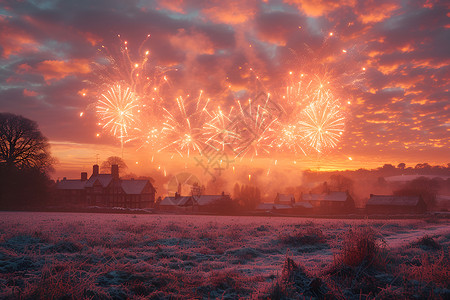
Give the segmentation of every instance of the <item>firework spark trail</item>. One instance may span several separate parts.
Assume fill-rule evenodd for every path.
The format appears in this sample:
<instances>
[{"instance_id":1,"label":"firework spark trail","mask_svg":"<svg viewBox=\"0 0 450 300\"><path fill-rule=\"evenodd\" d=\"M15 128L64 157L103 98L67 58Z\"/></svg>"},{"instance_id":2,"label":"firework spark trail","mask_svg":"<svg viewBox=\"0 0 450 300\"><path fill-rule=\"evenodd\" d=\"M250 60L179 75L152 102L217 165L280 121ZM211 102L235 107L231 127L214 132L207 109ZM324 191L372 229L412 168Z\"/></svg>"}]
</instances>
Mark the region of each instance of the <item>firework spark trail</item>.
<instances>
[{"instance_id":1,"label":"firework spark trail","mask_svg":"<svg viewBox=\"0 0 450 300\"><path fill-rule=\"evenodd\" d=\"M150 58L150 51L143 48L150 37L148 34L138 48L136 55L131 55L128 41L121 40L118 34L119 44L112 49L118 49L115 53L103 45L100 52L103 52L108 63L101 65L97 64L97 74L102 83L108 85L120 83L128 85L134 93L136 93L142 99L146 99L149 103L162 100L159 91L162 85L168 83L167 72L174 69L170 68L166 68L154 65Z\"/></svg>"},{"instance_id":2,"label":"firework spark trail","mask_svg":"<svg viewBox=\"0 0 450 300\"><path fill-rule=\"evenodd\" d=\"M251 158L258 156L261 152L266 153L270 153L270 151L273 147L274 131L272 127L277 121L277 118L266 109L267 99L264 106L258 105L252 109L251 99L249 99L248 111L244 110L239 100L238 102L239 110L239 124L242 126L239 128L241 137L240 143L236 145L234 151L237 157L241 156L241 159L251 152Z\"/></svg>"},{"instance_id":3,"label":"firework spark trail","mask_svg":"<svg viewBox=\"0 0 450 300\"><path fill-rule=\"evenodd\" d=\"M138 99L134 93L132 92L130 88L124 88L119 85L114 85L106 93L102 94L97 103L96 110L97 114L101 121L103 129L109 130L113 136L115 136L120 139L122 144L124 143L124 139L128 137L128 132L129 130L135 122L135 111L138 106Z\"/></svg>"},{"instance_id":4,"label":"firework spark trail","mask_svg":"<svg viewBox=\"0 0 450 300\"><path fill-rule=\"evenodd\" d=\"M222 110L219 105L217 112L212 110L210 120L205 123L203 127L204 132L203 133L206 139L205 143L214 150L219 151L217 150L225 151L226 149L231 147L240 140L240 136L233 127L233 106L228 114L224 114Z\"/></svg>"}]
</instances>

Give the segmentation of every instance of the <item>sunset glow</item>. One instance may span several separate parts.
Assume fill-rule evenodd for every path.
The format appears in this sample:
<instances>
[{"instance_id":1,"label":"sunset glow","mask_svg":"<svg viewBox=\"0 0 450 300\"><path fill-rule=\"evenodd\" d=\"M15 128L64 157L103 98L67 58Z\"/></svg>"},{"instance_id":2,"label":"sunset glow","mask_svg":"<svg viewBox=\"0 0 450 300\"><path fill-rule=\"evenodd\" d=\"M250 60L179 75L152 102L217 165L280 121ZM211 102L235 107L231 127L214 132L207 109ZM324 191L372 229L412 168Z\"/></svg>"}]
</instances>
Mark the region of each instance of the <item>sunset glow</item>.
<instances>
[{"instance_id":1,"label":"sunset glow","mask_svg":"<svg viewBox=\"0 0 450 300\"><path fill-rule=\"evenodd\" d=\"M169 1L159 1L149 4L112 1L107 3L111 10L104 10L101 4L83 7L70 2L35 5L7 1L2 7L0 39L1 81L0 110L19 114L36 121L52 145L52 153L58 160L54 177L78 173L80 166L88 166L113 154L123 157L134 173L144 173L159 166L170 174L182 169L201 174L205 173L199 162L217 163L212 169L235 174L251 180L250 171L260 169L268 178L278 170L298 171L306 169L331 170L367 168L403 162L410 166L420 163L447 165L449 155L448 26L447 5L442 1L383 2L381 9L376 2L345 1L341 4L324 1L253 1L209 3L182 0L175 5Z\"/></svg>"}]
</instances>

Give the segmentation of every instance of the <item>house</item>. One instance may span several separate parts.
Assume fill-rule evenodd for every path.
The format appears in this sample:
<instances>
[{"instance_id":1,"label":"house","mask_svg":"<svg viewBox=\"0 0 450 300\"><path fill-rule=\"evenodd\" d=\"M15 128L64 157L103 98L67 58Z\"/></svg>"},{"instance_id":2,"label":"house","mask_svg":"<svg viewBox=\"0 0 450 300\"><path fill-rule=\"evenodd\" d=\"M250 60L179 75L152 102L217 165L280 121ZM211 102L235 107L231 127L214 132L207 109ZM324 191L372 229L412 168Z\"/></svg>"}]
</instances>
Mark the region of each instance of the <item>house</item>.
<instances>
[{"instance_id":1,"label":"house","mask_svg":"<svg viewBox=\"0 0 450 300\"><path fill-rule=\"evenodd\" d=\"M443 212L448 211L446 212L450 211L450 196L448 195L436 195L435 203L434 208L437 211L441 211Z\"/></svg>"},{"instance_id":2,"label":"house","mask_svg":"<svg viewBox=\"0 0 450 300\"><path fill-rule=\"evenodd\" d=\"M148 208L153 206L155 199L155 195L156 191L150 181L146 180L122 180L119 176L119 169L117 165L111 165L111 174L99 174L99 165L94 165L92 175L87 180L87 173L82 172L81 180L70 180L64 179L56 184L57 196L61 204L65 206L71 206L84 207L88 206L111 207L138 208Z\"/></svg>"},{"instance_id":3,"label":"house","mask_svg":"<svg viewBox=\"0 0 450 300\"><path fill-rule=\"evenodd\" d=\"M290 214L293 212L293 208L291 204L287 205L286 204L266 203L261 203L257 205L256 210L259 211L266 212L279 213Z\"/></svg>"},{"instance_id":4,"label":"house","mask_svg":"<svg viewBox=\"0 0 450 300\"><path fill-rule=\"evenodd\" d=\"M427 209L426 204L423 200L421 196L406 196L384 195L375 195L371 194L366 205L366 209L367 213L374 214L393 214L416 213L424 213Z\"/></svg>"},{"instance_id":5,"label":"house","mask_svg":"<svg viewBox=\"0 0 450 300\"><path fill-rule=\"evenodd\" d=\"M87 173L82 171L80 179L69 179L69 180L64 177L60 182L59 179L56 183L56 197L59 201L58 205L68 207L83 207L87 206L87 202L86 195L85 185L87 181Z\"/></svg>"},{"instance_id":6,"label":"house","mask_svg":"<svg viewBox=\"0 0 450 300\"><path fill-rule=\"evenodd\" d=\"M295 198L293 194L280 194L278 192L274 201L275 204L281 204L288 205L292 206L295 202Z\"/></svg>"},{"instance_id":7,"label":"house","mask_svg":"<svg viewBox=\"0 0 450 300\"><path fill-rule=\"evenodd\" d=\"M303 201L302 202L298 202L294 203L293 207L295 212L308 212L313 209L313 207L309 202Z\"/></svg>"},{"instance_id":8,"label":"house","mask_svg":"<svg viewBox=\"0 0 450 300\"><path fill-rule=\"evenodd\" d=\"M162 211L180 211L178 212L185 211L193 211L194 203L193 197L191 196L181 196L177 193L176 192L174 197L165 197L159 204L159 209Z\"/></svg>"},{"instance_id":9,"label":"house","mask_svg":"<svg viewBox=\"0 0 450 300\"><path fill-rule=\"evenodd\" d=\"M159 209L163 211L172 211L185 212L189 211L218 212L224 212L230 209L232 205L232 201L230 196L223 193L220 195L204 195L186 196L182 196L177 193L176 192L174 197L166 197L161 201L159 205Z\"/></svg>"},{"instance_id":10,"label":"house","mask_svg":"<svg viewBox=\"0 0 450 300\"><path fill-rule=\"evenodd\" d=\"M256 208L257 211L264 211L266 212L270 211L274 213L294 214L306 214L311 212L312 206L310 203L301 201L296 203L294 195L290 194L283 194L277 193L273 203L260 203Z\"/></svg>"},{"instance_id":11,"label":"house","mask_svg":"<svg viewBox=\"0 0 450 300\"><path fill-rule=\"evenodd\" d=\"M349 194L348 192L334 192L330 191L330 192L318 194L309 193L301 194L300 198L301 202L305 202L309 203L312 207L312 209L315 213L326 214L347 213L352 212L355 208L354 200Z\"/></svg>"},{"instance_id":12,"label":"house","mask_svg":"<svg viewBox=\"0 0 450 300\"><path fill-rule=\"evenodd\" d=\"M219 212L223 212L231 209L232 204L232 200L230 196L223 193L219 195L201 195L193 196L194 202L194 210L198 211Z\"/></svg>"}]
</instances>

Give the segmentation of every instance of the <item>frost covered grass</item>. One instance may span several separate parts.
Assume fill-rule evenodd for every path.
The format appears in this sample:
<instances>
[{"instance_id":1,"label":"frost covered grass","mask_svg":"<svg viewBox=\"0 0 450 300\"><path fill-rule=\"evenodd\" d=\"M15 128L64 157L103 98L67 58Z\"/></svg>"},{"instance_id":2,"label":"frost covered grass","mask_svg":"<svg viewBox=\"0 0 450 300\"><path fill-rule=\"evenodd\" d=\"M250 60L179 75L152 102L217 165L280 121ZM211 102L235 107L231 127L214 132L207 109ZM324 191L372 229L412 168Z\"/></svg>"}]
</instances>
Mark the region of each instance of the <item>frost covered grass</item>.
<instances>
[{"instance_id":1,"label":"frost covered grass","mask_svg":"<svg viewBox=\"0 0 450 300\"><path fill-rule=\"evenodd\" d=\"M431 223L423 220L335 220L268 217L242 217L155 215L0 212L0 299L68 298L107 299L147 298L160 299L187 298L204 299L219 298L223 299L252 298L260 299L323 298L362 299L367 298L448 298L450 223L446 219Z\"/></svg>"}]
</instances>

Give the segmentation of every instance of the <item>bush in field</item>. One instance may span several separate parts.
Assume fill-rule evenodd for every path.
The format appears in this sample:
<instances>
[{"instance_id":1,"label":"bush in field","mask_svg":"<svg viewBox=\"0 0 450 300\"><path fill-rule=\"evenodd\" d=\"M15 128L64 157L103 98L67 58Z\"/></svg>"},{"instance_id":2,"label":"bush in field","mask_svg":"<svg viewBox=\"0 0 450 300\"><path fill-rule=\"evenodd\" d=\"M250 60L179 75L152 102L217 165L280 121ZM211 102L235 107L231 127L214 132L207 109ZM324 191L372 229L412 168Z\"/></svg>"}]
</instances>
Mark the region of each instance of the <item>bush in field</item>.
<instances>
[{"instance_id":1,"label":"bush in field","mask_svg":"<svg viewBox=\"0 0 450 300\"><path fill-rule=\"evenodd\" d=\"M267 299L299 299L317 297L322 298L326 290L320 278L311 278L304 269L304 268L296 263L290 257L286 257L282 270L281 277L277 279L276 283L271 287L267 296Z\"/></svg>"},{"instance_id":2,"label":"bush in field","mask_svg":"<svg viewBox=\"0 0 450 300\"><path fill-rule=\"evenodd\" d=\"M439 286L448 288L449 284L450 272L450 260L448 255L442 250L438 257L432 257L425 253L422 256L419 265L403 264L401 267L401 271L406 278L425 282L429 283L433 283Z\"/></svg>"},{"instance_id":3,"label":"bush in field","mask_svg":"<svg viewBox=\"0 0 450 300\"><path fill-rule=\"evenodd\" d=\"M418 247L423 248L426 250L431 249L436 250L441 248L441 245L437 242L431 237L427 235L425 235L416 242L411 245L414 247Z\"/></svg>"},{"instance_id":4,"label":"bush in field","mask_svg":"<svg viewBox=\"0 0 450 300\"><path fill-rule=\"evenodd\" d=\"M284 234L279 237L280 241L284 244L295 246L308 245L318 245L326 243L326 239L323 233L320 229L316 228L309 228L305 230L295 231L290 234Z\"/></svg>"},{"instance_id":5,"label":"bush in field","mask_svg":"<svg viewBox=\"0 0 450 300\"><path fill-rule=\"evenodd\" d=\"M327 285L330 289L329 296L332 298L341 298L345 299L352 298L358 299L362 296L376 295L388 286L389 282L393 282L394 278L391 274L386 274L383 269L386 267L386 262L383 249L380 245L375 231L370 227L353 228L344 234L340 251L331 267L325 272L323 277ZM389 294L387 289L385 292Z\"/></svg>"},{"instance_id":6,"label":"bush in field","mask_svg":"<svg viewBox=\"0 0 450 300\"><path fill-rule=\"evenodd\" d=\"M338 257L338 262L345 265L355 267L363 264L366 265L371 265L375 263L379 263L381 249L377 242L376 232L371 227L362 227L355 229L350 229L343 238L342 246L340 255Z\"/></svg>"}]
</instances>

